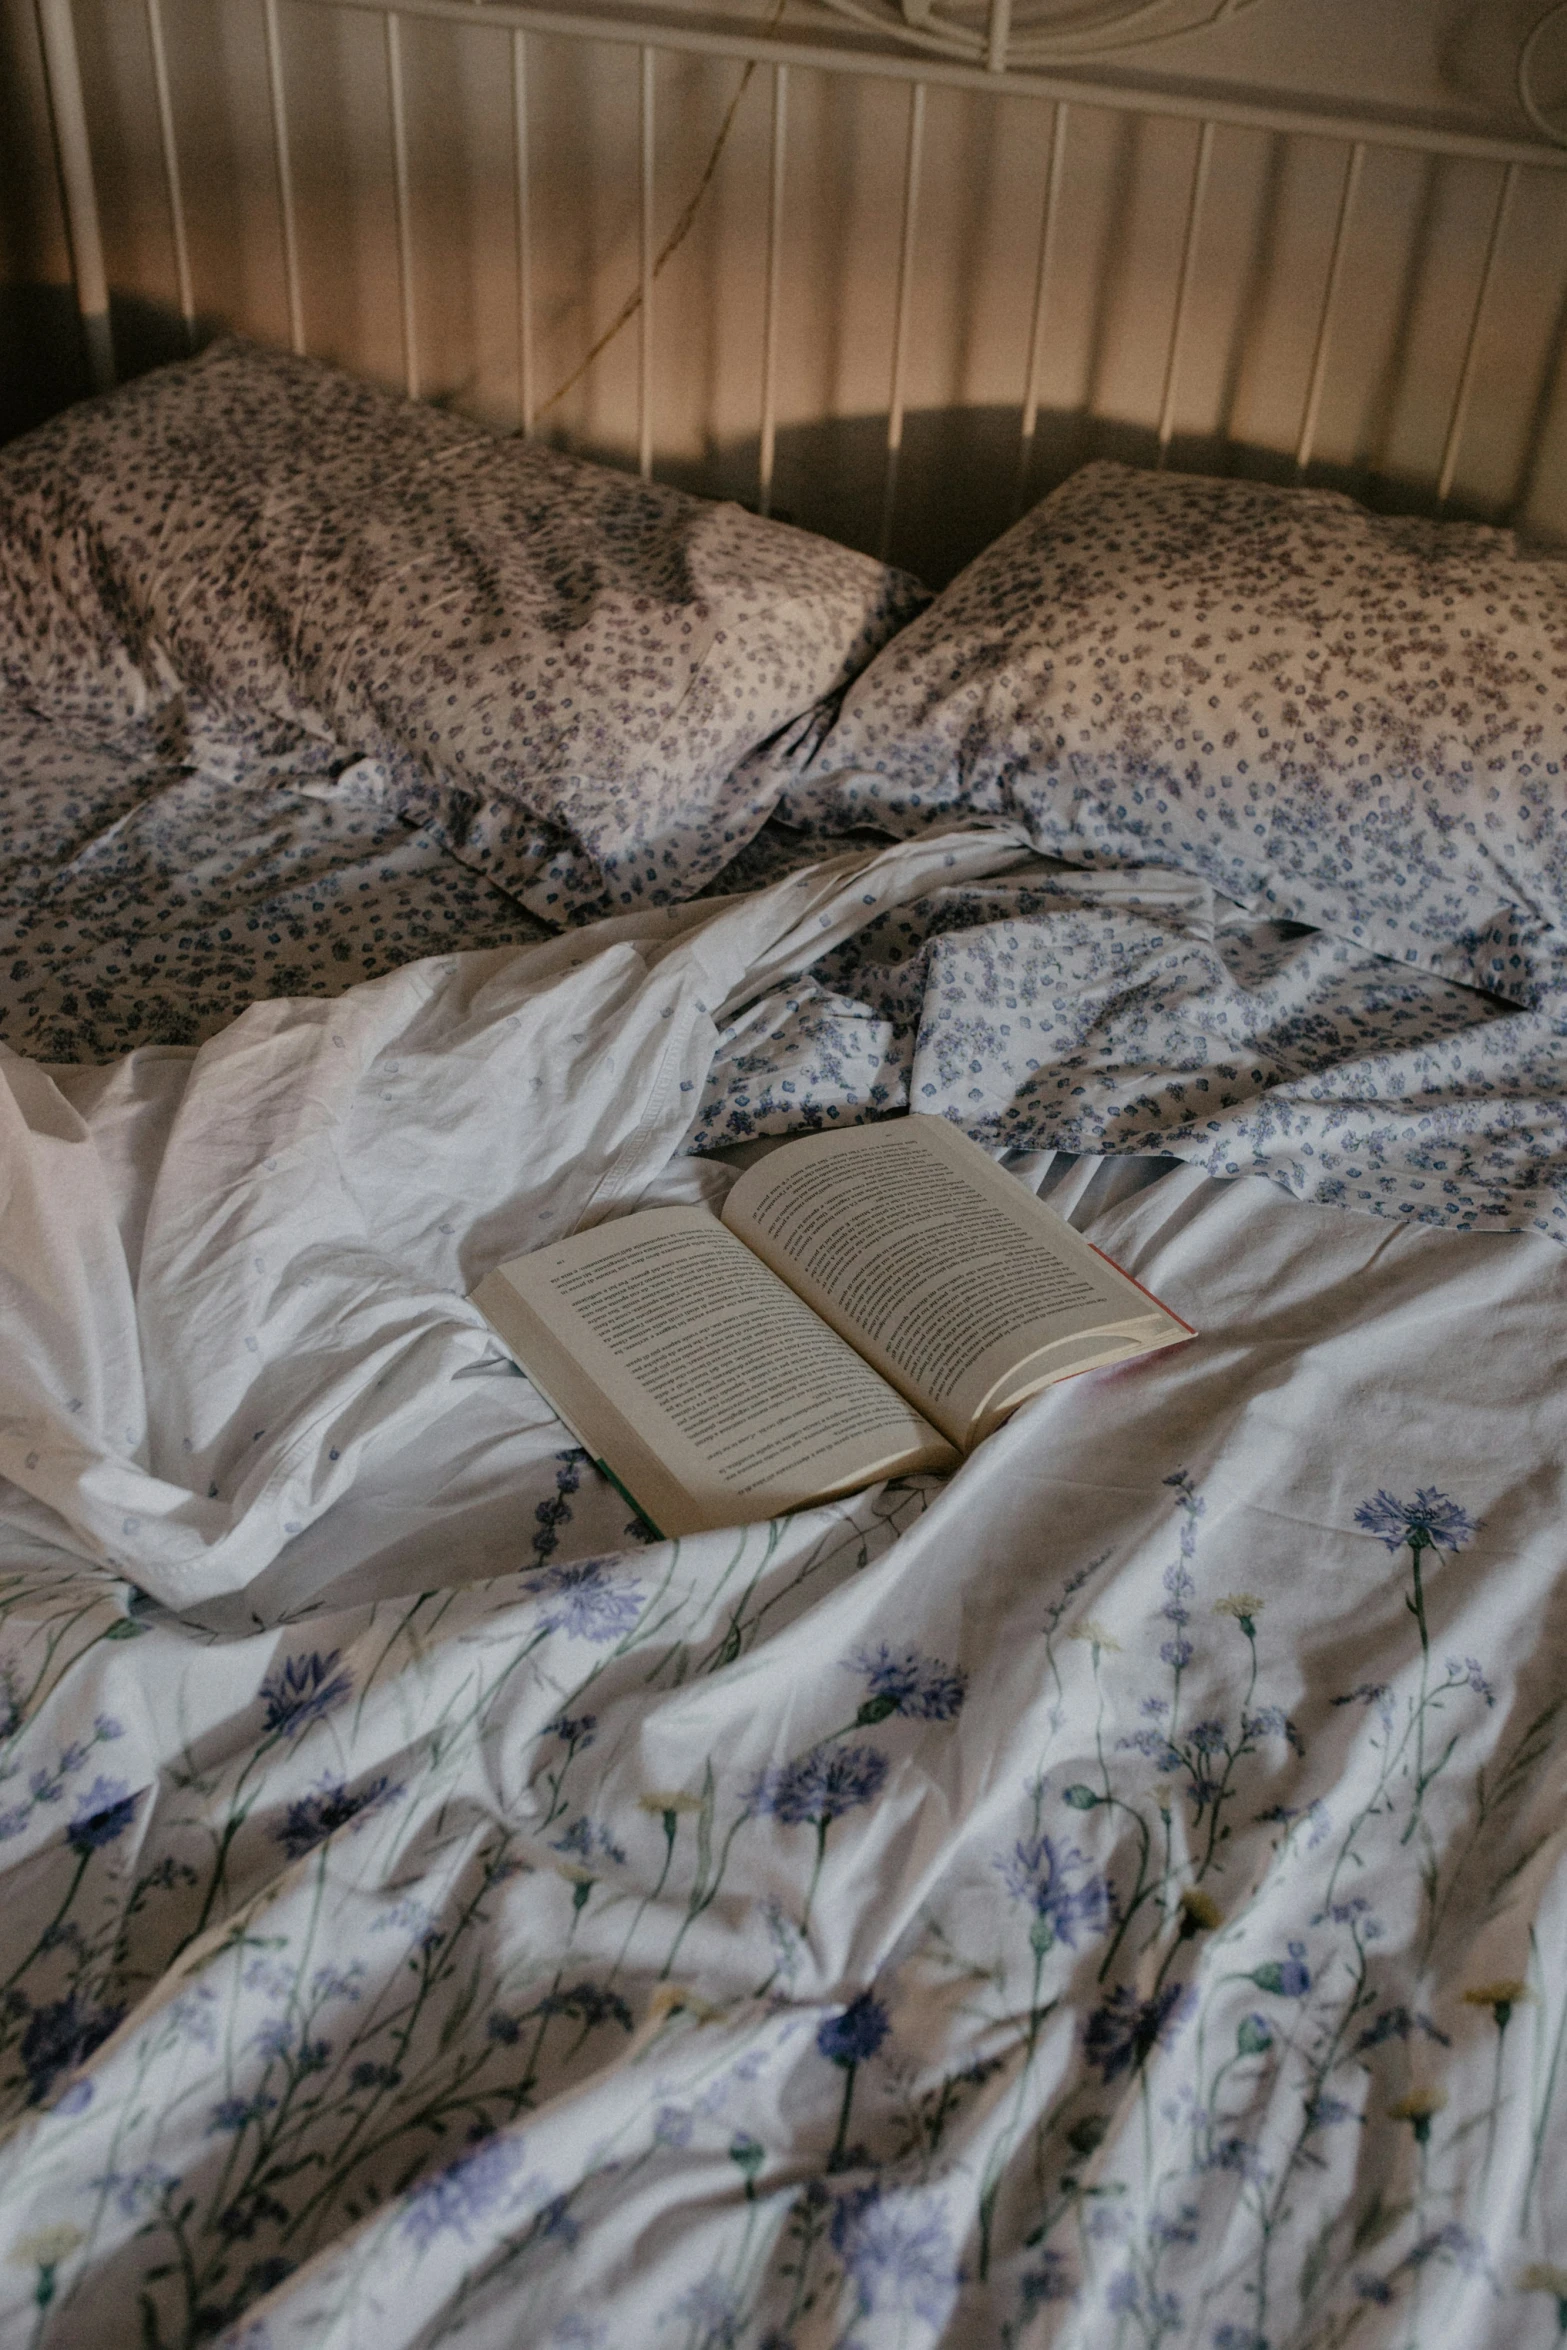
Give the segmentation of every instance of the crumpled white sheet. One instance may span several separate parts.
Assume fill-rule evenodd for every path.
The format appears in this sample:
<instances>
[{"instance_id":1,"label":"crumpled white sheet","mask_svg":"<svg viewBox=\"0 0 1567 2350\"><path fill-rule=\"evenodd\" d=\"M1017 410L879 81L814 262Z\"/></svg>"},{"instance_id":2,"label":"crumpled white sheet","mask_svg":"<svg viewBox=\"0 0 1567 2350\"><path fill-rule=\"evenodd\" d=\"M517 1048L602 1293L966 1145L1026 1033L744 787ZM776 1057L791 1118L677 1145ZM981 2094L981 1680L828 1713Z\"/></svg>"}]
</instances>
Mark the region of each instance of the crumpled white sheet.
<instances>
[{"instance_id":1,"label":"crumpled white sheet","mask_svg":"<svg viewBox=\"0 0 1567 2350\"><path fill-rule=\"evenodd\" d=\"M0 1385L0 1529L59 1544L128 1578L175 1609L243 1588L351 1487L366 1450L407 1444L450 1400L448 1382L496 1350L465 1294L491 1265L627 1206L664 1167L692 1126L721 1023L886 909L947 881L1005 873L1032 855L999 827L838 858L752 897L623 918L534 947L438 957L326 1000L259 1003L193 1055L152 1047L104 1070L48 1070L0 1050L0 1308L7 1336Z\"/></svg>"}]
</instances>

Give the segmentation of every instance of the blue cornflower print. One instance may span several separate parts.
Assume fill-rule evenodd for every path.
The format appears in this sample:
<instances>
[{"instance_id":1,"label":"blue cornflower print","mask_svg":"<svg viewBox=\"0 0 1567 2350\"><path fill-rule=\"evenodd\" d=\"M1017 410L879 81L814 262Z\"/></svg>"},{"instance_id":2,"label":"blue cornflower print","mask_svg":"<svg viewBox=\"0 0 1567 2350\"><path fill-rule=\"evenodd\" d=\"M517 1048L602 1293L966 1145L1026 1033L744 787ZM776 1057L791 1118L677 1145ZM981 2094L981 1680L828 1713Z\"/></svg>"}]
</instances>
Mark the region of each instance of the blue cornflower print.
<instances>
[{"instance_id":1,"label":"blue cornflower print","mask_svg":"<svg viewBox=\"0 0 1567 2350\"><path fill-rule=\"evenodd\" d=\"M888 1768L886 1757L868 1746L838 1746L827 1743L790 1762L760 1773L748 1795L743 1816L769 1814L785 1825L812 1825L817 1833L816 1857L801 1918L800 1932L808 1932L811 1911L824 1862L827 1838L832 1823L846 1812L872 1802L884 1786Z\"/></svg>"},{"instance_id":2,"label":"blue cornflower print","mask_svg":"<svg viewBox=\"0 0 1567 2350\"><path fill-rule=\"evenodd\" d=\"M1085 2051L1088 2061L1099 2068L1107 2085L1128 2070L1139 2071L1167 2033L1177 2029L1194 2000L1188 1987L1168 1983L1144 2001L1130 1985L1120 1985L1090 2017L1085 2031Z\"/></svg>"},{"instance_id":3,"label":"blue cornflower print","mask_svg":"<svg viewBox=\"0 0 1567 2350\"><path fill-rule=\"evenodd\" d=\"M1412 1713L1415 1747L1412 1806L1400 1840L1407 1845L1420 1825L1426 1791L1451 1757L1453 1741L1449 1741L1429 1770L1426 1763L1427 1715L1433 1704L1440 1706L1445 1690L1430 1690L1430 1641L1422 1556L1432 1550L1452 1556L1465 1547L1479 1531L1479 1524L1454 1499L1435 1488L1418 1489L1413 1503L1404 1503L1383 1488L1355 1511L1355 1523L1383 1543L1390 1553L1408 1547L1412 1588L1404 1603L1416 1620L1421 1652L1420 1682ZM1454 1685L1469 1684L1490 1703L1490 1693L1478 1662L1468 1659L1454 1673ZM1366 1815L1362 1815L1345 1846L1346 1856Z\"/></svg>"},{"instance_id":4,"label":"blue cornflower print","mask_svg":"<svg viewBox=\"0 0 1567 2350\"><path fill-rule=\"evenodd\" d=\"M1062 2255L1052 2250L1042 2253L1040 2267L1023 2275L1019 2283L1023 2312L1026 2317L1043 2304L1074 2299L1077 2291L1076 2283Z\"/></svg>"},{"instance_id":5,"label":"blue cornflower print","mask_svg":"<svg viewBox=\"0 0 1567 2350\"><path fill-rule=\"evenodd\" d=\"M69 1845L84 1861L90 1853L115 1841L129 1828L135 1817L141 1793L132 1793L123 1782L99 1777L79 1799L66 1834Z\"/></svg>"},{"instance_id":6,"label":"blue cornflower print","mask_svg":"<svg viewBox=\"0 0 1567 2350\"><path fill-rule=\"evenodd\" d=\"M1197 2210L1194 2204L1184 2203L1172 2214L1155 2210L1148 2222L1149 2243L1159 2246L1180 2245L1194 2245L1198 2241Z\"/></svg>"},{"instance_id":7,"label":"blue cornflower print","mask_svg":"<svg viewBox=\"0 0 1567 2350\"><path fill-rule=\"evenodd\" d=\"M829 2018L817 2029L816 2042L819 2053L833 2063L852 2066L874 2055L881 2046L891 2027L887 2009L869 1990L860 1995L836 2017Z\"/></svg>"},{"instance_id":8,"label":"blue cornflower print","mask_svg":"<svg viewBox=\"0 0 1567 2350\"><path fill-rule=\"evenodd\" d=\"M85 2061L117 2027L126 2012L122 2004L94 2009L74 1989L65 1998L36 2010L30 2018L19 2050L29 2085L29 2103L40 2104L62 2072L72 2070Z\"/></svg>"},{"instance_id":9,"label":"blue cornflower print","mask_svg":"<svg viewBox=\"0 0 1567 2350\"><path fill-rule=\"evenodd\" d=\"M351 1794L341 1778L326 1777L313 1791L289 1805L283 1826L277 1833L290 1861L301 1857L338 1830L355 1822L362 1825L367 1815L399 1799L404 1789L383 1773Z\"/></svg>"},{"instance_id":10,"label":"blue cornflower print","mask_svg":"<svg viewBox=\"0 0 1567 2350\"><path fill-rule=\"evenodd\" d=\"M338 1671L342 1652L334 1650L324 1656L313 1650L286 1658L264 1680L258 1693L266 1732L292 1740L351 1692L353 1682L348 1671Z\"/></svg>"},{"instance_id":11,"label":"blue cornflower print","mask_svg":"<svg viewBox=\"0 0 1567 2350\"><path fill-rule=\"evenodd\" d=\"M932 2328L942 2325L950 2314L962 2276L954 2261L944 2202L935 2195L885 2192L879 2181L844 2197L836 2205L830 2227L830 2239L856 2292L861 2316L916 2317Z\"/></svg>"},{"instance_id":12,"label":"blue cornflower print","mask_svg":"<svg viewBox=\"0 0 1567 2350\"><path fill-rule=\"evenodd\" d=\"M1079 1931L1103 1932L1114 1914L1113 1896L1103 1875L1093 1870L1087 1857L1073 1845L1058 1845L1047 1833L1016 1841L1011 1853L997 1857L996 1863L1010 1896L1034 1911L1031 1939L1040 1956L1057 1942L1075 1950Z\"/></svg>"},{"instance_id":13,"label":"blue cornflower print","mask_svg":"<svg viewBox=\"0 0 1567 2350\"><path fill-rule=\"evenodd\" d=\"M1214 2139L1208 2157L1209 2167L1238 2175L1253 2185L1262 2186L1271 2175L1263 2161L1257 2145L1237 2133Z\"/></svg>"},{"instance_id":14,"label":"blue cornflower print","mask_svg":"<svg viewBox=\"0 0 1567 2350\"><path fill-rule=\"evenodd\" d=\"M1418 1489L1414 1501L1406 1504L1383 1489L1355 1510L1355 1523L1381 1541L1391 1553L1407 1544L1416 1551L1433 1546L1453 1553L1467 1545L1479 1531L1480 1522L1471 1518L1453 1499L1434 1488Z\"/></svg>"},{"instance_id":15,"label":"blue cornflower print","mask_svg":"<svg viewBox=\"0 0 1567 2350\"><path fill-rule=\"evenodd\" d=\"M595 1560L551 1566L524 1581L523 1590L544 1602L539 1614L542 1630L602 1644L622 1637L635 1627L644 1598L639 1584L614 1582L606 1573L604 1562Z\"/></svg>"},{"instance_id":16,"label":"blue cornflower print","mask_svg":"<svg viewBox=\"0 0 1567 2350\"><path fill-rule=\"evenodd\" d=\"M847 1662L845 1668L864 1676L868 1693L858 1709L855 1726L866 1727L892 1716L941 1722L952 1719L961 1711L966 1692L965 1672L912 1649L898 1652L881 1643L874 1648L861 1648Z\"/></svg>"},{"instance_id":17,"label":"blue cornflower print","mask_svg":"<svg viewBox=\"0 0 1567 2350\"><path fill-rule=\"evenodd\" d=\"M401 2223L403 2231L422 2251L440 2235L450 2232L466 2243L472 2240L470 2231L511 2199L523 2162L525 2149L519 2140L494 2135L478 2142L443 2170L418 2183L410 2193Z\"/></svg>"},{"instance_id":18,"label":"blue cornflower print","mask_svg":"<svg viewBox=\"0 0 1567 2350\"><path fill-rule=\"evenodd\" d=\"M1283 1741L1298 1755L1304 1756L1305 1745L1295 1724L1278 1705L1266 1704L1242 1715L1242 1734L1248 1739L1275 1738Z\"/></svg>"},{"instance_id":19,"label":"blue cornflower print","mask_svg":"<svg viewBox=\"0 0 1567 2350\"><path fill-rule=\"evenodd\" d=\"M868 1803L880 1793L887 1775L887 1760L879 1751L865 1746L817 1747L796 1760L763 1772L754 1783L745 1806L750 1814L770 1814L786 1825L811 1824L822 1828L848 1811Z\"/></svg>"}]
</instances>

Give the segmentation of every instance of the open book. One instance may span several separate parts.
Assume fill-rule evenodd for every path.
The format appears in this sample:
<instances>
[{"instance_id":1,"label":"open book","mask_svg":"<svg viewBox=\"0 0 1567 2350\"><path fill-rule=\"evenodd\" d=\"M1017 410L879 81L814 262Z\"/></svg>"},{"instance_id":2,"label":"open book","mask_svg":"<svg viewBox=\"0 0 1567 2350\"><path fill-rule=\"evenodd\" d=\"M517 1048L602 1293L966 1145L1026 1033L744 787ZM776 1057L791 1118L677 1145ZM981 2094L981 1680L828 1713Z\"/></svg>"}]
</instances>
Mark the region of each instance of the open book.
<instances>
[{"instance_id":1,"label":"open book","mask_svg":"<svg viewBox=\"0 0 1567 2350\"><path fill-rule=\"evenodd\" d=\"M501 1265L474 1289L474 1301L551 1405L657 1532L676 1536L770 1517L904 1472L949 1467L1035 1392L1073 1374L1182 1341L1193 1332L942 1118L917 1116L798 1139L772 1152L734 1183L720 1217L699 1206L642 1210Z\"/></svg>"}]
</instances>

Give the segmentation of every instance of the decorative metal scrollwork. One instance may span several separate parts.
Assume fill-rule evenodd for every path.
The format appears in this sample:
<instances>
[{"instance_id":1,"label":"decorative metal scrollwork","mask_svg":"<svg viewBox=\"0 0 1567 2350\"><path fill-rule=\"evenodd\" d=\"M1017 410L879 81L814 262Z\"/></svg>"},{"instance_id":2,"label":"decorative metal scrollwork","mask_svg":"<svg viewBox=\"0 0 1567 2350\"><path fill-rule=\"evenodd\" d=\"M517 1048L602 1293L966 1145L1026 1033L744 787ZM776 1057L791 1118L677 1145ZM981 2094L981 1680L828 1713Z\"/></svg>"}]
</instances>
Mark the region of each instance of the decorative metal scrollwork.
<instances>
[{"instance_id":1,"label":"decorative metal scrollwork","mask_svg":"<svg viewBox=\"0 0 1567 2350\"><path fill-rule=\"evenodd\" d=\"M1517 69L1517 88L1521 105L1537 129L1554 144L1567 145L1567 0L1558 0L1534 25L1520 51Z\"/></svg>"},{"instance_id":2,"label":"decorative metal scrollwork","mask_svg":"<svg viewBox=\"0 0 1567 2350\"><path fill-rule=\"evenodd\" d=\"M1013 0L1004 8L1004 32L997 43L997 0L820 0L833 14L917 48L963 60L1029 68L1092 60L1221 25L1259 4L1259 0Z\"/></svg>"}]
</instances>

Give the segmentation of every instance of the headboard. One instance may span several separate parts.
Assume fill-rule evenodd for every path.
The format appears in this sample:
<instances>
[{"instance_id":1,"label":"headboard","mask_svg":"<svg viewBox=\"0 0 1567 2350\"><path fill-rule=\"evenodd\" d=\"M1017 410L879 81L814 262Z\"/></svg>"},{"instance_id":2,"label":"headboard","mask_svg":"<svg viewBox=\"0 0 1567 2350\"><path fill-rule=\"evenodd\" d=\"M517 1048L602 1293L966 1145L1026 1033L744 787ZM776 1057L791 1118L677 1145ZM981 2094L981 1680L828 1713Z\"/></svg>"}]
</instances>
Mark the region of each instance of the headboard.
<instances>
[{"instance_id":1,"label":"headboard","mask_svg":"<svg viewBox=\"0 0 1567 2350\"><path fill-rule=\"evenodd\" d=\"M1173 76L1170 42L1279 0L1102 0L1062 13L1059 0L901 0L780 0L760 24L680 12L459 0L38 0L84 346L98 385L234 324L616 461L791 516L943 579L1034 497L1090 455L1335 483L1385 507L1452 510L1567 538L1567 424L1557 384L1567 316L1567 149L1553 94L1567 71L1567 4L1543 9L1512 44L1518 134Z\"/></svg>"}]
</instances>

